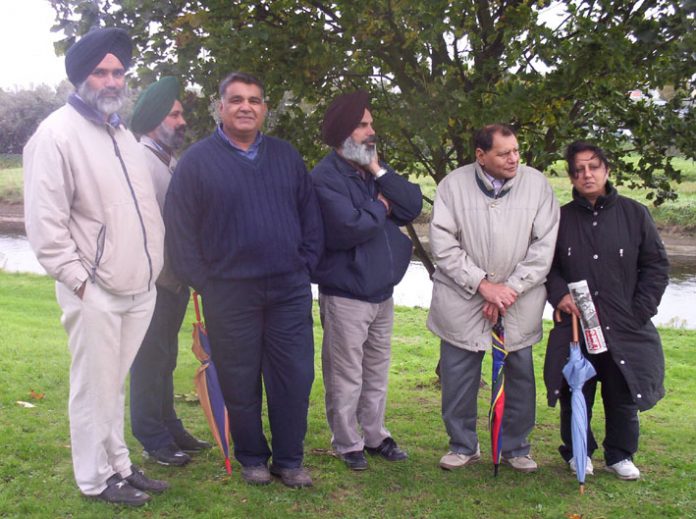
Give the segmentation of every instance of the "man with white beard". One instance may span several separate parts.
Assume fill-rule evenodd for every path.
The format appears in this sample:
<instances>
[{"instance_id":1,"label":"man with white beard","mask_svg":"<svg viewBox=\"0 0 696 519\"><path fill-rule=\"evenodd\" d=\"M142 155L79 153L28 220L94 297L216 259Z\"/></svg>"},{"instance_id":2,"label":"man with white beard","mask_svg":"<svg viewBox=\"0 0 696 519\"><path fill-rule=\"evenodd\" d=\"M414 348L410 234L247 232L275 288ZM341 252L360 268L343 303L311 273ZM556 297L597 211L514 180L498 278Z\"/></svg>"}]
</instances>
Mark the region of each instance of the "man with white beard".
<instances>
[{"instance_id":1,"label":"man with white beard","mask_svg":"<svg viewBox=\"0 0 696 519\"><path fill-rule=\"evenodd\" d=\"M177 363L178 349L178 334L189 302L189 288L173 275L165 251L165 264L156 282L157 294L155 309L149 328L131 368L130 387L131 426L133 434L144 447L144 456L160 464L170 466L183 466L191 460L189 453L197 452L210 447L209 443L199 440L186 431L175 410L173 375ZM150 173L155 187L159 208L163 210L167 190L177 161L173 153L183 145L187 125L184 117L182 103L178 100L179 84L176 78L167 75L146 88L139 97L134 108L131 123L131 130L140 136L140 143L144 148Z\"/></svg>"},{"instance_id":2,"label":"man with white beard","mask_svg":"<svg viewBox=\"0 0 696 519\"><path fill-rule=\"evenodd\" d=\"M311 174L320 204L324 223L325 251L312 279L319 284L320 315L323 328L322 360L327 420L332 433L332 448L351 470L365 470L368 466L364 451L391 461L405 460L408 454L398 447L385 425L385 414L393 315L393 288L405 274L411 257L412 243L398 228L417 218L423 205L420 187L408 181L378 159L375 131L367 91L357 91L338 96L327 109L322 126L322 138L333 150L317 164Z\"/></svg>"},{"instance_id":3,"label":"man with white beard","mask_svg":"<svg viewBox=\"0 0 696 519\"><path fill-rule=\"evenodd\" d=\"M73 465L76 482L83 495L112 503L139 506L151 499L146 492L163 492L169 484L146 478L141 470L132 464L124 438L124 382L151 319L156 295L154 283L162 267L164 229L143 149L117 115L126 95L125 73L131 62L132 44L129 35L121 29L109 28L92 30L67 51L65 63L68 79L77 87L66 103L43 121L23 151L26 235L40 263L56 281L56 296L63 313L61 321L67 333L71 357L69 411Z\"/></svg>"}]
</instances>

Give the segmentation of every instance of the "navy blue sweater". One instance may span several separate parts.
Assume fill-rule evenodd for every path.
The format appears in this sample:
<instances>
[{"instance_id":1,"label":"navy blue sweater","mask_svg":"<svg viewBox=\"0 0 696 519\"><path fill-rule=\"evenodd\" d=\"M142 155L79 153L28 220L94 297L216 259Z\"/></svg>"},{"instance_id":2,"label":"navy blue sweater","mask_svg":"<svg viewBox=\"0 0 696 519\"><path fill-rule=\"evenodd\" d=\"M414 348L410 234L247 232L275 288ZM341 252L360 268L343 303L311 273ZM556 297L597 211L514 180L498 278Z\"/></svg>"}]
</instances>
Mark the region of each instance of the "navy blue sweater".
<instances>
[{"instance_id":1,"label":"navy blue sweater","mask_svg":"<svg viewBox=\"0 0 696 519\"><path fill-rule=\"evenodd\" d=\"M195 289L202 292L206 283L212 279L248 279L261 278L305 270L310 272L315 268L323 247L323 237L321 215L311 181L301 157L292 145L275 137L263 136L256 159L250 160L236 151L215 132L210 136L192 145L182 157L173 175L167 195L164 211L166 242L173 269L177 276Z\"/></svg>"},{"instance_id":2,"label":"navy blue sweater","mask_svg":"<svg viewBox=\"0 0 696 519\"><path fill-rule=\"evenodd\" d=\"M322 293L375 303L379 303L391 297L394 287L404 276L411 258L412 242L397 228L410 222L418 216L422 208L422 196L419 186L408 181L383 163L388 172L377 180L370 174L361 176L354 166L333 151L317 164L311 174L317 193L324 222L326 248L313 277ZM389 200L391 209L389 215L382 202L377 199L379 193Z\"/></svg>"}]
</instances>

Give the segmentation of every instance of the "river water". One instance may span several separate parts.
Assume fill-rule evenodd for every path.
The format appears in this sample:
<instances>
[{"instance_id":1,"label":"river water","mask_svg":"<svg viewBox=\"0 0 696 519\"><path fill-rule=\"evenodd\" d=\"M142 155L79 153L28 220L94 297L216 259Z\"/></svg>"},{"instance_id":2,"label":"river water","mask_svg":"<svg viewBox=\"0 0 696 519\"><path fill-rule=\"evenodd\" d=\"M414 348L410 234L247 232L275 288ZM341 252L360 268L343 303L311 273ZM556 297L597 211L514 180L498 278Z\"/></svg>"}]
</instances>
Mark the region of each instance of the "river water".
<instances>
[{"instance_id":1,"label":"river water","mask_svg":"<svg viewBox=\"0 0 696 519\"><path fill-rule=\"evenodd\" d=\"M672 265L669 284L660 304L657 315L653 319L655 325L696 329L696 258L674 257L670 259ZM420 262L412 262L402 282L395 287L394 295L395 303L402 306L428 308L430 304L432 285L425 267ZM0 269L12 272L24 272L45 274L30 248L26 237L21 235L0 235ZM547 320L552 318L552 308L547 304L544 315ZM313 292L316 297L316 287L313 287Z\"/></svg>"}]
</instances>

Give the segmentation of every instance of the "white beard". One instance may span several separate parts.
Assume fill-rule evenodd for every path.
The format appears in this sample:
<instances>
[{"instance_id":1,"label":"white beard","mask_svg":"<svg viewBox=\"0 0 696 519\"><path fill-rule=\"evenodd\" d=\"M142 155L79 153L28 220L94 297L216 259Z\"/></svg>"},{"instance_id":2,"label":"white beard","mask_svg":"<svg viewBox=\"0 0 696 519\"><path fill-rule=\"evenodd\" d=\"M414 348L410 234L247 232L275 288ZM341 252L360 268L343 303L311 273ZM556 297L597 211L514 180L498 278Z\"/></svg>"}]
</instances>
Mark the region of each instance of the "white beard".
<instances>
[{"instance_id":1,"label":"white beard","mask_svg":"<svg viewBox=\"0 0 696 519\"><path fill-rule=\"evenodd\" d=\"M127 87L125 86L121 89L116 91L117 97L106 96L102 98L102 93L107 89L97 90L91 89L85 81L77 86L77 93L83 101L94 108L101 113L107 116L114 114L122 107L127 95Z\"/></svg>"},{"instance_id":2,"label":"white beard","mask_svg":"<svg viewBox=\"0 0 696 519\"><path fill-rule=\"evenodd\" d=\"M356 142L349 136L344 141L341 146L341 153L344 158L363 166L369 165L374 159L376 155L376 149L375 145L370 145Z\"/></svg>"}]
</instances>

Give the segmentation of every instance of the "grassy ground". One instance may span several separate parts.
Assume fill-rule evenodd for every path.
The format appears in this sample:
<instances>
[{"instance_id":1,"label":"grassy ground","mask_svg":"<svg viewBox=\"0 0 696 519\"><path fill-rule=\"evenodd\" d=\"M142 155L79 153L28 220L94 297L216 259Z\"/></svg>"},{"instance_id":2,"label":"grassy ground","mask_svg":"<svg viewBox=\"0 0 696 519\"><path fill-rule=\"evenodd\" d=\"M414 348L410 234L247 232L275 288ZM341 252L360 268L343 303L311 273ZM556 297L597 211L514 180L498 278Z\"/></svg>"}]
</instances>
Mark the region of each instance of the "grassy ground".
<instances>
[{"instance_id":1,"label":"grassy ground","mask_svg":"<svg viewBox=\"0 0 696 519\"><path fill-rule=\"evenodd\" d=\"M184 470L144 464L150 476L169 479L172 489L137 511L81 499L73 481L66 410L69 357L51 282L47 277L0 273L0 374L0 517L165 517L169 518L304 517L487 517L552 518L696 517L696 445L694 441L696 368L692 347L696 333L682 330L662 330L667 362L667 396L656 408L641 416L641 446L637 461L644 478L637 482L622 482L602 470L600 455L595 458L596 476L588 478L586 495L579 497L576 480L558 456L558 410L546 407L541 374L544 347L536 347L535 359L538 378L538 424L532 436L533 453L542 468L535 474L518 474L503 466L497 479L493 479L485 414L488 404L488 387L479 397L479 429L484 461L458 472L443 472L436 464L447 448L447 437L439 415L440 395L433 372L438 356L437 340L425 329L425 310L397 308L387 418L392 435L409 451L410 459L398 465L371 459L369 471L351 474L329 451L330 434L325 423L319 349L315 358L316 378L311 398L306 463L314 476L315 488L293 491L276 482L266 488L254 488L242 483L236 462L231 477L225 473L217 450L199 456ZM190 401L193 390L192 378L197 362L189 351L190 326L181 332L181 351L175 382L178 412L193 433L211 439L199 405ZM141 463L140 448L129 433L127 437L135 463ZM16 401L28 401L37 407L24 409ZM601 424L602 412L597 408L596 425ZM320 328L315 324L316 342L320 342ZM488 359L484 360L487 377L490 369Z\"/></svg>"}]
</instances>

